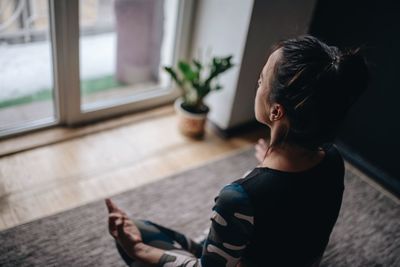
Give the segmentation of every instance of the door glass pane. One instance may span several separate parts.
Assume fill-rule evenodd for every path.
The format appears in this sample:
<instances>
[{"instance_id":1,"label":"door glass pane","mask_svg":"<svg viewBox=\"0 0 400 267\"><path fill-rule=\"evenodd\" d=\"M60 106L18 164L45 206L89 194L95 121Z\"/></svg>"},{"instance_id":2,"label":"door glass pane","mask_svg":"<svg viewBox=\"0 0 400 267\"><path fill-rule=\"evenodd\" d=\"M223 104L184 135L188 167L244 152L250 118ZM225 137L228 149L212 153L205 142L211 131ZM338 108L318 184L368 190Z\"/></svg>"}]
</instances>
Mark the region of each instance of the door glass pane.
<instances>
[{"instance_id":1,"label":"door glass pane","mask_svg":"<svg viewBox=\"0 0 400 267\"><path fill-rule=\"evenodd\" d=\"M178 8L178 0L80 0L80 69L82 109L89 109L94 106L114 105L119 102L132 100L138 94L168 87L170 80L160 67L172 64L174 48L176 23Z\"/></svg>"},{"instance_id":2,"label":"door glass pane","mask_svg":"<svg viewBox=\"0 0 400 267\"><path fill-rule=\"evenodd\" d=\"M51 45L49 35L49 9L47 0L0 0L0 136L8 132L39 125L44 123L48 123L55 120L55 112L53 100L53 78L51 49Z\"/></svg>"}]
</instances>

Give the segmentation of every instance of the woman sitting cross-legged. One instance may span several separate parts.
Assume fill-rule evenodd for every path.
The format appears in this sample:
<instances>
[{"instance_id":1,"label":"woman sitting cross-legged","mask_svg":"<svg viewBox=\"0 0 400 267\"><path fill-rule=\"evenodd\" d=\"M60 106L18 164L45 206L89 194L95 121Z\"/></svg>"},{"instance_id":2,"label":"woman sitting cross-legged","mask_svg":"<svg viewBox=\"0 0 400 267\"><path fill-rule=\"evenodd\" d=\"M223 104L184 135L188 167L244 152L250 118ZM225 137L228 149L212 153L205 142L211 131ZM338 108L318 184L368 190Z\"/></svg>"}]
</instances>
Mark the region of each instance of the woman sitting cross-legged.
<instances>
[{"instance_id":1,"label":"woman sitting cross-legged","mask_svg":"<svg viewBox=\"0 0 400 267\"><path fill-rule=\"evenodd\" d=\"M255 115L257 120L270 128L270 138L266 141L261 139L256 146L256 156L260 163L244 177L232 182L221 189L212 208L211 225L206 238L198 244L183 234L146 220L132 220L110 200L106 200L109 212L109 231L116 240L118 250L129 266L196 266L200 267L269 266L311 267L319 265L340 209L344 187L344 165L341 155L332 143L339 126L352 105L367 87L368 71L364 59L358 50L340 50L334 46L330 46L311 36L303 36L278 43L273 49L260 75L255 101Z\"/></svg>"}]
</instances>

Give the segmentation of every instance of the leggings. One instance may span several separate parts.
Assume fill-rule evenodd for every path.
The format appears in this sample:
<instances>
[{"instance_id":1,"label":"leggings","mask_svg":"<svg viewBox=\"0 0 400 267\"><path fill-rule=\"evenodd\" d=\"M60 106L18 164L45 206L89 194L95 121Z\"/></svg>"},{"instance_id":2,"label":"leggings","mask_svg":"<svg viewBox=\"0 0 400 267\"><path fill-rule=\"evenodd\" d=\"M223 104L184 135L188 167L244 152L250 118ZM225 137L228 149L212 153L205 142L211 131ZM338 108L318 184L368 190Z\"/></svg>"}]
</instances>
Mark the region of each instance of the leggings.
<instances>
[{"instance_id":1,"label":"leggings","mask_svg":"<svg viewBox=\"0 0 400 267\"><path fill-rule=\"evenodd\" d=\"M196 242L181 233L157 224L148 220L134 220L134 222L138 228L141 233L143 242L151 246L166 250L172 250L177 253L180 253L186 255L190 255L199 258L201 257L204 240L199 243ZM117 249L122 258L128 266L135 267L143 267L148 265L136 261L126 254L124 250L116 242Z\"/></svg>"}]
</instances>

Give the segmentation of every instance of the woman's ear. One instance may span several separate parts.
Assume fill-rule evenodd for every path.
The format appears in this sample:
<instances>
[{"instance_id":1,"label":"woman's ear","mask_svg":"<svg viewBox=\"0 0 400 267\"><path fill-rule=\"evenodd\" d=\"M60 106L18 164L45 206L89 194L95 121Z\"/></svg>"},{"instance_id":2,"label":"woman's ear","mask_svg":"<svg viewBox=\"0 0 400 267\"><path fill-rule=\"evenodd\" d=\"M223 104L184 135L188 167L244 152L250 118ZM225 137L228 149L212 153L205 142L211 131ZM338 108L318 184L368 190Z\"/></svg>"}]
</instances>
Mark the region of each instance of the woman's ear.
<instances>
[{"instance_id":1,"label":"woman's ear","mask_svg":"<svg viewBox=\"0 0 400 267\"><path fill-rule=\"evenodd\" d=\"M283 118L285 114L284 107L281 105L277 103L273 103L275 104L271 105L270 109L269 118L271 122L279 120Z\"/></svg>"}]
</instances>

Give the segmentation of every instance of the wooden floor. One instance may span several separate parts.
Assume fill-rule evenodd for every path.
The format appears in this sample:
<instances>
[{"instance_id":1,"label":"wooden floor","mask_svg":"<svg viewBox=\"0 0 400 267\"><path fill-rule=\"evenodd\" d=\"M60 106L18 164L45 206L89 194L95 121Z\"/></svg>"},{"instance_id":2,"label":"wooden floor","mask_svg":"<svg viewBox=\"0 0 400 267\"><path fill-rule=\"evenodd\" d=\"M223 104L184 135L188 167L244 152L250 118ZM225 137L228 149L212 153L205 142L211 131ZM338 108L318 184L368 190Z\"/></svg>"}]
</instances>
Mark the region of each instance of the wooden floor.
<instances>
[{"instance_id":1,"label":"wooden floor","mask_svg":"<svg viewBox=\"0 0 400 267\"><path fill-rule=\"evenodd\" d=\"M135 119L144 117L140 113L126 117L121 124L104 122L105 128L98 124L93 130L74 129L62 134L63 140L48 132L41 135L46 138L51 136L50 145L44 145L49 140L42 140L40 132L32 135L33 148L25 151L4 156L0 158L0 230L8 228L110 196L159 179L171 174L200 165L253 145L256 140L263 134L259 131L243 134L225 141L208 130L205 140L196 141L185 138L177 131L175 114L170 109L167 113L156 109L150 112L155 116L149 116L145 119ZM29 143L29 136L23 136L21 140ZM15 138L14 146L21 142ZM7 140L8 144L13 144L13 140ZM58 128L50 131L60 131Z\"/></svg>"}]
</instances>

